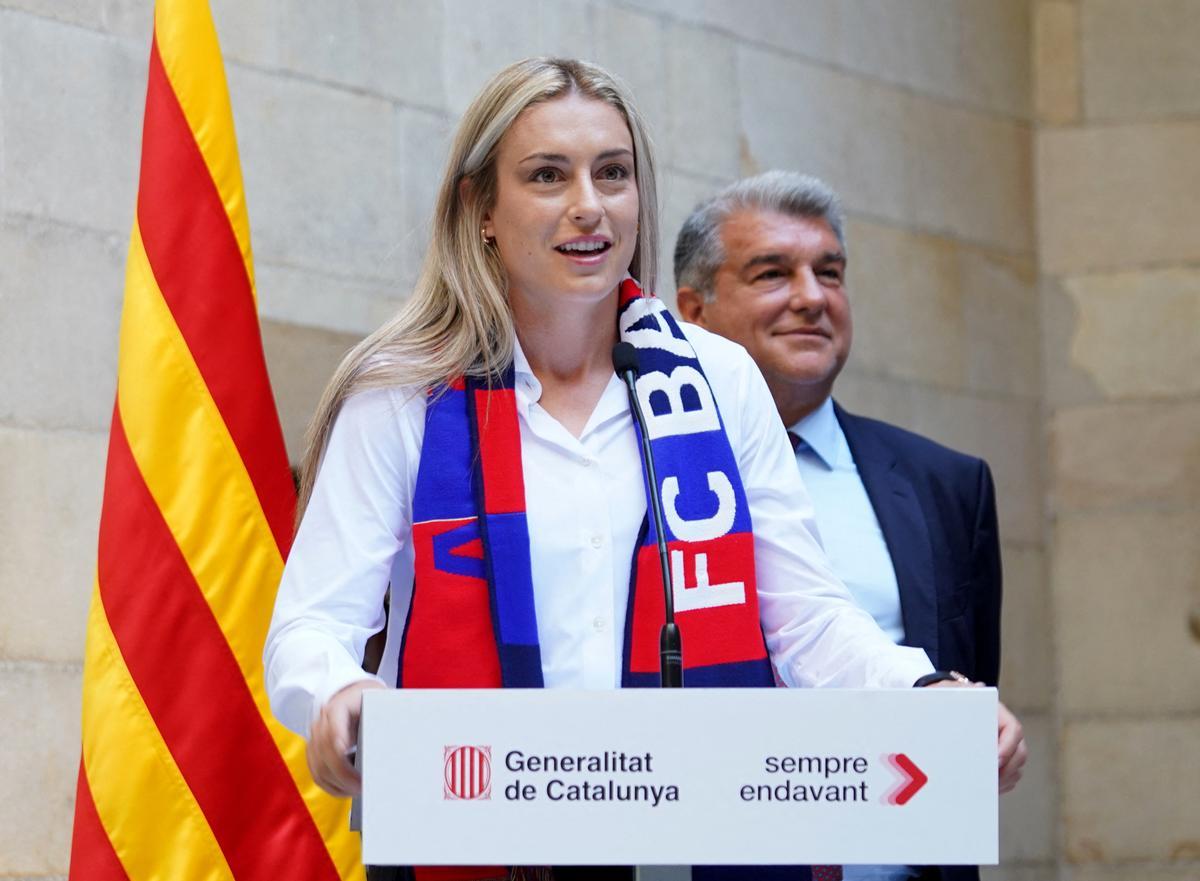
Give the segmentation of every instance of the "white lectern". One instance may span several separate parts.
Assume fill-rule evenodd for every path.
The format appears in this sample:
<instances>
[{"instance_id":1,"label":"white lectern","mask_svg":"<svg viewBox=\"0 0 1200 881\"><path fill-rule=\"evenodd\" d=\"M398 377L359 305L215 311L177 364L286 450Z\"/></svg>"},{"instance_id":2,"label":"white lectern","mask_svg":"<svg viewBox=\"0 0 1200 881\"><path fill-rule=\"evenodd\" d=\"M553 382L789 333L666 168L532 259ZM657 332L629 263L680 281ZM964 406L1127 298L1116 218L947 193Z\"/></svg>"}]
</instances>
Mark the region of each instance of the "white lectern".
<instances>
[{"instance_id":1,"label":"white lectern","mask_svg":"<svg viewBox=\"0 0 1200 881\"><path fill-rule=\"evenodd\" d=\"M374 865L995 864L998 851L996 728L998 698L994 689L796 690L783 689L579 690L370 690L364 693L359 757L363 775L362 822L364 863Z\"/></svg>"}]
</instances>

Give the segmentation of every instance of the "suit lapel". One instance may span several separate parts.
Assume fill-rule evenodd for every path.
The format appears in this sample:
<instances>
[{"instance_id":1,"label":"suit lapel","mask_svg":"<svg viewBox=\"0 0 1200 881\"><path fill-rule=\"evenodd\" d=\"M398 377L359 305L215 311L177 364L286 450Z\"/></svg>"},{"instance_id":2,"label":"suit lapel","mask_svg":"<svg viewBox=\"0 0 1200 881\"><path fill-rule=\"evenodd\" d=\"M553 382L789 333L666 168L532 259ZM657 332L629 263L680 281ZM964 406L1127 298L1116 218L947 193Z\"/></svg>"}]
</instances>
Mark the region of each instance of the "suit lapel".
<instances>
[{"instance_id":1,"label":"suit lapel","mask_svg":"<svg viewBox=\"0 0 1200 881\"><path fill-rule=\"evenodd\" d=\"M870 423L844 411L835 403L835 412L852 453L862 482L878 519L893 565L898 584L905 635L903 645L925 648L934 666L938 666L938 642L936 586L931 544L925 517L911 482L897 470L895 454L871 430Z\"/></svg>"}]
</instances>

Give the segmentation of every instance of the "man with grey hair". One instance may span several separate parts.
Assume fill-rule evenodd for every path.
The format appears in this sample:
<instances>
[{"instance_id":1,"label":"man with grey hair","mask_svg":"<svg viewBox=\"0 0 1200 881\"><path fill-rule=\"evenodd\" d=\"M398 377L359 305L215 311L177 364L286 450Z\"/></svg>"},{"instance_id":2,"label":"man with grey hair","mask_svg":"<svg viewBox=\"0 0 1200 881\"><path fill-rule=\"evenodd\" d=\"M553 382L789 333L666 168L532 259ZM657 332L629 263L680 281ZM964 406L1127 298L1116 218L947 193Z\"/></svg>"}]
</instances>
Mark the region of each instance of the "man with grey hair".
<instances>
[{"instance_id":1,"label":"man with grey hair","mask_svg":"<svg viewBox=\"0 0 1200 881\"><path fill-rule=\"evenodd\" d=\"M1001 578L998 530L992 478L986 463L894 426L845 412L832 398L834 382L850 354L852 323L845 277L847 261L843 215L836 194L820 180L800 174L776 171L736 182L698 206L683 225L674 254L678 310L683 318L744 345L763 373L794 446L798 465L812 498L821 540L834 568L859 603L895 641L922 648L942 674L995 685L999 673ZM975 867L846 866L845 879L939 878L952 881L978 880ZM1011 775L1001 766L1000 791L1015 786L1024 754Z\"/></svg>"}]
</instances>

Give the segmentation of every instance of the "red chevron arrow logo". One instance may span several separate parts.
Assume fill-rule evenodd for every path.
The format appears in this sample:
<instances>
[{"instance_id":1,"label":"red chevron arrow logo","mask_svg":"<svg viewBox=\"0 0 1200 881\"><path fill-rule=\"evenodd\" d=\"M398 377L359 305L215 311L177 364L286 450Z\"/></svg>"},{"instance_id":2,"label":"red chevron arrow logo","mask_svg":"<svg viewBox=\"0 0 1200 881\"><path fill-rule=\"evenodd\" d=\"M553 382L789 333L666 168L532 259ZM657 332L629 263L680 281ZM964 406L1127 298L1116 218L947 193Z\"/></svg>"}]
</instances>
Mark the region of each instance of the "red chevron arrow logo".
<instances>
[{"instance_id":1,"label":"red chevron arrow logo","mask_svg":"<svg viewBox=\"0 0 1200 881\"><path fill-rule=\"evenodd\" d=\"M906 804L928 781L927 775L910 759L904 754L889 754L884 757L891 766L897 771L901 778L899 784L885 796L885 801L889 804L900 806Z\"/></svg>"}]
</instances>

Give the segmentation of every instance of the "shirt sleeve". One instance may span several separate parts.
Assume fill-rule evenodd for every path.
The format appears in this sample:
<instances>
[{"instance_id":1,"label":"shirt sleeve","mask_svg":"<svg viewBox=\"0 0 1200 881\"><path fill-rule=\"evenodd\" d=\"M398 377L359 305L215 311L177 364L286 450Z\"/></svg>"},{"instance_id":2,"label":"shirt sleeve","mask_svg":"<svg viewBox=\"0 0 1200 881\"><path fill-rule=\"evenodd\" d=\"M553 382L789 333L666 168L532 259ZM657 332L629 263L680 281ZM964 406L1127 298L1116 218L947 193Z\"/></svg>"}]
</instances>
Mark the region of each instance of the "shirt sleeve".
<instances>
[{"instance_id":1,"label":"shirt sleeve","mask_svg":"<svg viewBox=\"0 0 1200 881\"><path fill-rule=\"evenodd\" d=\"M779 677L790 687L911 687L915 680L934 669L923 649L897 646L855 602L833 570L819 542L812 504L795 461L793 449L764 379L747 356L741 379L740 445L735 451L752 516L760 616L768 649Z\"/></svg>"},{"instance_id":2,"label":"shirt sleeve","mask_svg":"<svg viewBox=\"0 0 1200 881\"><path fill-rule=\"evenodd\" d=\"M264 650L265 682L272 709L284 726L305 736L316 713L333 694L355 681L374 678L361 667L366 641L385 625L384 600L394 559L408 540L411 528L411 499L424 425L423 396L383 389L359 393L344 402L331 431L314 488L285 566Z\"/></svg>"}]
</instances>

